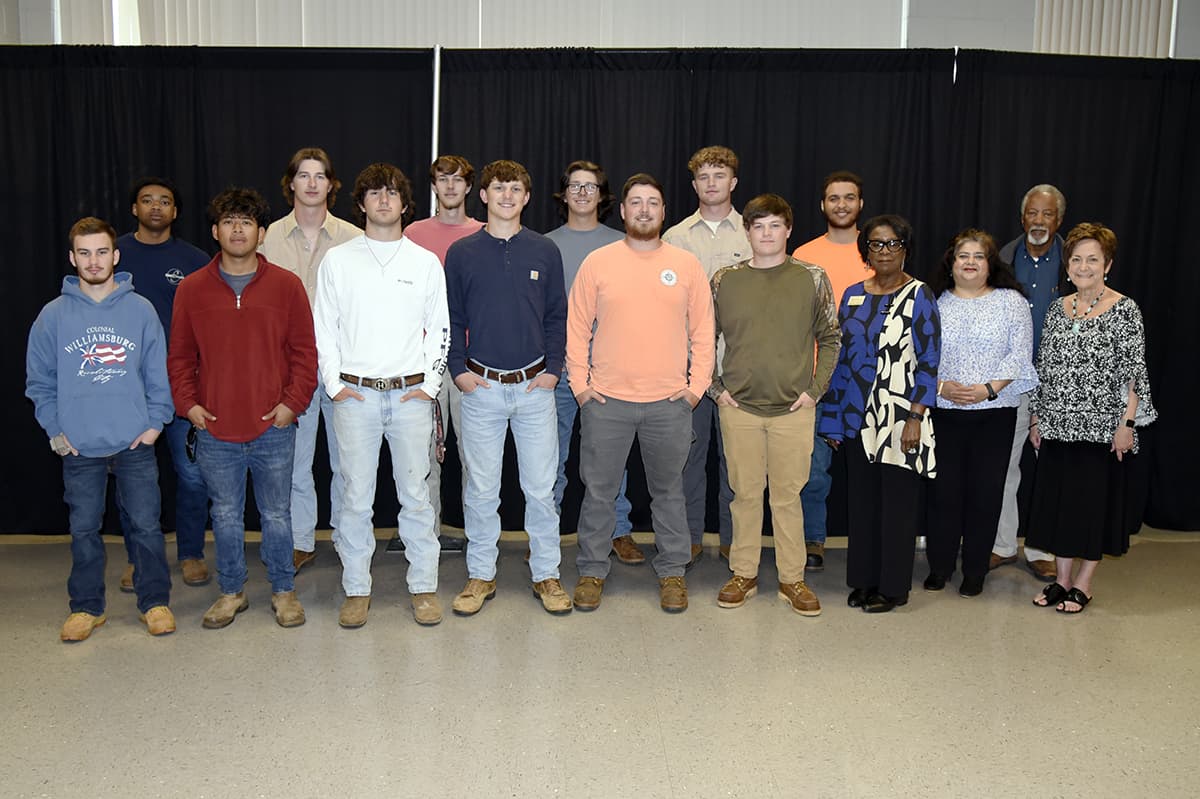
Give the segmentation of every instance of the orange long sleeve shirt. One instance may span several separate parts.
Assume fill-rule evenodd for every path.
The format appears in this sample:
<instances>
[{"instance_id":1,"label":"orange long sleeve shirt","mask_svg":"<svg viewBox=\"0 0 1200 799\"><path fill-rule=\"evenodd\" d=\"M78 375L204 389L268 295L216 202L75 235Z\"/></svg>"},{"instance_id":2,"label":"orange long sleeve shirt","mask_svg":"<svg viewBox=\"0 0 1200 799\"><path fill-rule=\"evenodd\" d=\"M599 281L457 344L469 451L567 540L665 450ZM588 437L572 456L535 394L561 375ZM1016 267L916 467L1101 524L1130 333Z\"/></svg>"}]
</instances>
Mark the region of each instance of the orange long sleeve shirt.
<instances>
[{"instance_id":1,"label":"orange long sleeve shirt","mask_svg":"<svg viewBox=\"0 0 1200 799\"><path fill-rule=\"evenodd\" d=\"M568 305L567 361L571 388L576 397L590 386L604 396L632 402L658 402L685 388L700 397L710 382L715 360L714 314L708 281L698 258L685 250L666 244L650 252L636 251L622 240L593 251L585 258L571 290Z\"/></svg>"}]
</instances>

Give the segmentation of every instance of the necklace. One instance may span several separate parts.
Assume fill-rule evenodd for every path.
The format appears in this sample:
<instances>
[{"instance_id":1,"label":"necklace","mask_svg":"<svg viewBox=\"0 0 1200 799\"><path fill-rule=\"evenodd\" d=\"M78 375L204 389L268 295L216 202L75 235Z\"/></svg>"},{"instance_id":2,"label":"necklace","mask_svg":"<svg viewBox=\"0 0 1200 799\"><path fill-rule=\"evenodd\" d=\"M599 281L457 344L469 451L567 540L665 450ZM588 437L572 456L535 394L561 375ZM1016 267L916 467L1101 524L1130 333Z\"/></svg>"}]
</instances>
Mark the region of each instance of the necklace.
<instances>
[{"instance_id":1,"label":"necklace","mask_svg":"<svg viewBox=\"0 0 1200 799\"><path fill-rule=\"evenodd\" d=\"M1072 310L1071 317L1073 321L1072 328L1072 333L1079 334L1081 327L1081 322L1086 319L1104 295L1104 289L1102 288L1101 292L1093 299L1082 315L1078 314L1078 291L1072 298Z\"/></svg>"},{"instance_id":2,"label":"necklace","mask_svg":"<svg viewBox=\"0 0 1200 799\"><path fill-rule=\"evenodd\" d=\"M396 245L391 254L385 261L381 261L374 251L370 244L370 239L364 235L364 242L368 251L376 262L380 267L381 271L386 269L387 265L394 259L400 248L401 241L391 242L386 242L390 244L393 243Z\"/></svg>"}]
</instances>

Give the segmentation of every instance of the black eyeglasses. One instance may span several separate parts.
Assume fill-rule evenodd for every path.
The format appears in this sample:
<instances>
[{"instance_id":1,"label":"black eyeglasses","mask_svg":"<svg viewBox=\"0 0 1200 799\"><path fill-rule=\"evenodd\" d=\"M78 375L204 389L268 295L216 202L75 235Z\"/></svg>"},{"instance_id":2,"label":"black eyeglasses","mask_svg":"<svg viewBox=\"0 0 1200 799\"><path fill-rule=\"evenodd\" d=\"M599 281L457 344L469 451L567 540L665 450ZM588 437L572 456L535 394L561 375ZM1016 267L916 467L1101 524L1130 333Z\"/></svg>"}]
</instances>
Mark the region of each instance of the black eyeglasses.
<instances>
[{"instance_id":1,"label":"black eyeglasses","mask_svg":"<svg viewBox=\"0 0 1200 799\"><path fill-rule=\"evenodd\" d=\"M196 459L197 427L191 425L186 436L185 449L186 455L189 461L194 463Z\"/></svg>"},{"instance_id":2,"label":"black eyeglasses","mask_svg":"<svg viewBox=\"0 0 1200 799\"><path fill-rule=\"evenodd\" d=\"M596 194L598 190L598 184L592 182L582 183L574 182L567 185L566 189L569 194L577 195L583 193L590 195Z\"/></svg>"},{"instance_id":3,"label":"black eyeglasses","mask_svg":"<svg viewBox=\"0 0 1200 799\"><path fill-rule=\"evenodd\" d=\"M886 249L891 252L895 252L905 247L906 243L903 239L875 240L873 239L867 241L867 247L870 251L878 253Z\"/></svg>"}]
</instances>

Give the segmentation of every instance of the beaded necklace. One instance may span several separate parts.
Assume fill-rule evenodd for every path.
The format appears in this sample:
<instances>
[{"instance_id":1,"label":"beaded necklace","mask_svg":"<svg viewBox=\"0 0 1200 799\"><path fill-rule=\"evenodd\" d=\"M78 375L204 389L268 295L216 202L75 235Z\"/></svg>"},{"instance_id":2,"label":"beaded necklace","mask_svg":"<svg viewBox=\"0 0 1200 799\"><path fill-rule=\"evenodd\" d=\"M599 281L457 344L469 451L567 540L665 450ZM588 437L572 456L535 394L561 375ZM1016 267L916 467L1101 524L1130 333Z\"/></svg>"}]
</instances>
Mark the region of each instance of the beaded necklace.
<instances>
[{"instance_id":1,"label":"beaded necklace","mask_svg":"<svg viewBox=\"0 0 1200 799\"><path fill-rule=\"evenodd\" d=\"M1104 294L1104 288L1092 301L1082 315L1078 314L1078 291L1072 298L1072 312L1071 317L1073 321L1072 328L1072 333L1079 334L1081 327L1081 323L1093 311Z\"/></svg>"}]
</instances>

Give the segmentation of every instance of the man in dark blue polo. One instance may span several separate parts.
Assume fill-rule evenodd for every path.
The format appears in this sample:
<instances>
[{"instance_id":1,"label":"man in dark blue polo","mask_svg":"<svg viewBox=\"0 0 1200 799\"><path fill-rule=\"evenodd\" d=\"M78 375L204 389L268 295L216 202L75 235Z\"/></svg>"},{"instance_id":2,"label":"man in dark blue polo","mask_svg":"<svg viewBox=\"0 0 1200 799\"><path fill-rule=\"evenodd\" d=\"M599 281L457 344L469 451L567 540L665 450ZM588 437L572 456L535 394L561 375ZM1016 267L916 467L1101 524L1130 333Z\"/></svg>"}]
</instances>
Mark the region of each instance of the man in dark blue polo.
<instances>
[{"instance_id":1,"label":"man in dark blue polo","mask_svg":"<svg viewBox=\"0 0 1200 799\"><path fill-rule=\"evenodd\" d=\"M498 510L506 431L511 428L517 450L521 485L526 499L525 528L530 540L530 566L534 593L549 613L566 614L573 604L559 582L559 518L554 499L558 442L555 390L565 359L566 300L561 255L554 242L521 226L521 215L530 197L531 179L526 169L516 162L500 159L482 169L480 196L487 209L486 227L450 246L445 263L451 330L448 370L463 394L461 431L467 483L463 494L469 581L451 605L458 615L473 615L494 595L500 521Z\"/></svg>"}]
</instances>

